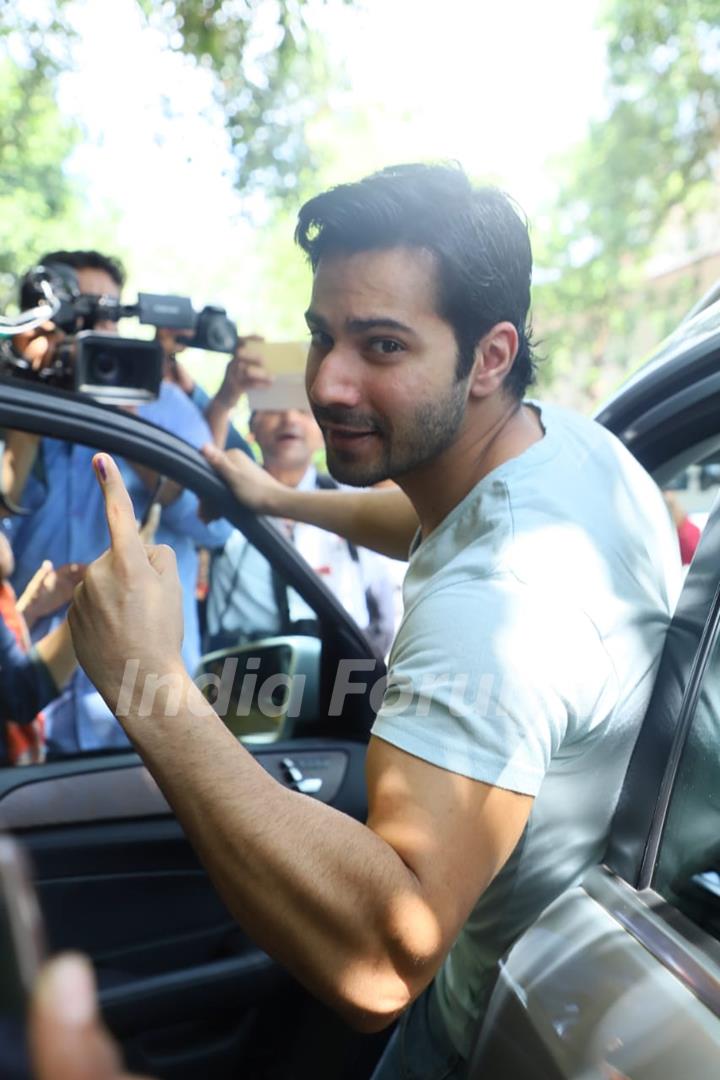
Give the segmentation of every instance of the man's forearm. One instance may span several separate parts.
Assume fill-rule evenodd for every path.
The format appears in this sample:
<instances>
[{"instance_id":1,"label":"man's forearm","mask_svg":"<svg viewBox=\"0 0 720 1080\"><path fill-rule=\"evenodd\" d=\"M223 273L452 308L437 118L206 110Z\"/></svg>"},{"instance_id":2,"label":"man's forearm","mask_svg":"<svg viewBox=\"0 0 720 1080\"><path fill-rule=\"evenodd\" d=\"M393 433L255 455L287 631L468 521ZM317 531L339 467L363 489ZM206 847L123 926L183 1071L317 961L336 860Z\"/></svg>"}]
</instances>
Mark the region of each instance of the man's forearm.
<instances>
[{"instance_id":1,"label":"man's forearm","mask_svg":"<svg viewBox=\"0 0 720 1080\"><path fill-rule=\"evenodd\" d=\"M42 660L49 671L58 690L63 688L77 667L77 662L67 621L63 620L61 624L36 643L35 650Z\"/></svg>"},{"instance_id":2,"label":"man's forearm","mask_svg":"<svg viewBox=\"0 0 720 1080\"><path fill-rule=\"evenodd\" d=\"M388 1023L431 978L438 958L423 955L424 943L435 936L426 930L432 920L417 879L391 846L364 825L310 797L287 790L269 776L221 722L189 678L176 675L182 688L180 711L176 712L172 688L158 692L151 716L139 717L137 707L120 720L167 798L228 907L255 942L285 966L312 991L361 1029L376 1030Z\"/></svg>"},{"instance_id":3,"label":"man's forearm","mask_svg":"<svg viewBox=\"0 0 720 1080\"><path fill-rule=\"evenodd\" d=\"M388 488L352 491L342 490L323 490L305 491L279 486L273 493L273 506L268 512L275 516L285 516L297 521L311 524L341 536L356 545L367 548L396 559L407 559L409 548L418 525L418 519L410 501L399 488Z\"/></svg>"},{"instance_id":4,"label":"man's forearm","mask_svg":"<svg viewBox=\"0 0 720 1080\"><path fill-rule=\"evenodd\" d=\"M205 412L205 418L211 431L215 443L221 450L225 447L229 430L231 413L233 406L227 405L218 393L209 402Z\"/></svg>"}]
</instances>

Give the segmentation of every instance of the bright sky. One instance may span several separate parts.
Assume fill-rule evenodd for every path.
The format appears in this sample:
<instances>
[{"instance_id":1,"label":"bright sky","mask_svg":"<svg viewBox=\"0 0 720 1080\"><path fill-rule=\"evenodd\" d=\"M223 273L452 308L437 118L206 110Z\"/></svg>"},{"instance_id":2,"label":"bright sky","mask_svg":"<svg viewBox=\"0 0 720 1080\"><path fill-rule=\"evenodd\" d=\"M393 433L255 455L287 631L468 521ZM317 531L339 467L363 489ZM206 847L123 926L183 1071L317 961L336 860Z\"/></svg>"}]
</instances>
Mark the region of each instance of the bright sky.
<instances>
[{"instance_id":1,"label":"bright sky","mask_svg":"<svg viewBox=\"0 0 720 1080\"><path fill-rule=\"evenodd\" d=\"M600 0L503 0L443 0L441 4L410 0L363 0L362 8L342 8L334 0L315 16L331 57L345 77L346 89L333 92L329 117L316 134L332 144L337 162L330 180L351 179L381 165L406 160L456 158L474 175L502 183L531 215L553 189L548 160L581 137L590 116L602 111L604 67L602 35L593 26ZM78 0L73 21L79 34L75 71L63 77L59 105L82 122L87 137L70 162L72 171L86 190L90 217L107 219L107 207L116 208L117 218L105 222L107 234L130 259L134 286L147 290L189 293L198 304L212 300L226 303L236 316L239 296L259 298L264 288L257 253L263 235L241 217L242 202L230 183L232 168L221 118L212 103L211 76L165 48L163 38L143 24L135 0ZM360 148L353 141L352 113L366 116Z\"/></svg>"}]
</instances>

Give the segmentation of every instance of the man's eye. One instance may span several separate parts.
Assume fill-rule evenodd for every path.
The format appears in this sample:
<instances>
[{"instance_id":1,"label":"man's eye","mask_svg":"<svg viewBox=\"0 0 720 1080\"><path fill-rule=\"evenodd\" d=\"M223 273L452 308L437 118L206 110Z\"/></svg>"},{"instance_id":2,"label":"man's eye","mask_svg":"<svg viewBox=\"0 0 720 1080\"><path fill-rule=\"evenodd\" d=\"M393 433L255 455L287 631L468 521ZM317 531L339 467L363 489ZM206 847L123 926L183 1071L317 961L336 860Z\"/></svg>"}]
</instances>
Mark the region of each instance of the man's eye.
<instances>
[{"instance_id":1,"label":"man's eye","mask_svg":"<svg viewBox=\"0 0 720 1080\"><path fill-rule=\"evenodd\" d=\"M375 339L370 342L370 348L374 351L386 355L399 352L404 351L404 346L394 339L380 338L382 339Z\"/></svg>"}]
</instances>

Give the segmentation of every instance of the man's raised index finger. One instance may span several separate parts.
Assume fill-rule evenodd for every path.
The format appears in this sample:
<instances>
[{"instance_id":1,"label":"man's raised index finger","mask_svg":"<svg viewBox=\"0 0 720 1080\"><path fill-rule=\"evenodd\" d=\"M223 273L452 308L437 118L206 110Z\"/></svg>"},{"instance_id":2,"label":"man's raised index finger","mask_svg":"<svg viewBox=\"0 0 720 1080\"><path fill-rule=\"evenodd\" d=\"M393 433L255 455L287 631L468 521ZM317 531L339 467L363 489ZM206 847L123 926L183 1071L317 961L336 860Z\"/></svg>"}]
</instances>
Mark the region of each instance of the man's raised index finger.
<instances>
[{"instance_id":1,"label":"man's raised index finger","mask_svg":"<svg viewBox=\"0 0 720 1080\"><path fill-rule=\"evenodd\" d=\"M110 546L113 551L128 554L138 550L145 557L144 547L138 534L134 508L117 465L109 454L94 455L93 464L104 498L106 516L110 537Z\"/></svg>"}]
</instances>

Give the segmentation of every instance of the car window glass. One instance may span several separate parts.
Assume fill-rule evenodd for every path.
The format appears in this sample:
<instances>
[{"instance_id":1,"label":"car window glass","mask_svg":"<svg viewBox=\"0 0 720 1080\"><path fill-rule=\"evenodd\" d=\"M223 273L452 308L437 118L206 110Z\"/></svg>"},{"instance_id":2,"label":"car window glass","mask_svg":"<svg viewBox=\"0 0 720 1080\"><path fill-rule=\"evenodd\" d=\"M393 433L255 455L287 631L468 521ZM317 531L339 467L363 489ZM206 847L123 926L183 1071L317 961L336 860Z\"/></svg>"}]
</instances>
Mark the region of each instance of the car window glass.
<instances>
[{"instance_id":1,"label":"car window glass","mask_svg":"<svg viewBox=\"0 0 720 1080\"><path fill-rule=\"evenodd\" d=\"M697 923L715 936L720 937L720 752L720 640L715 643L702 680L699 697L676 777L653 883L655 889Z\"/></svg>"},{"instance_id":2,"label":"car window glass","mask_svg":"<svg viewBox=\"0 0 720 1080\"><path fill-rule=\"evenodd\" d=\"M244 740L265 742L292 736L297 724L316 709L320 663L319 623L314 611L240 532L224 519L206 523L198 515L197 496L134 462L118 458L140 524L155 533L146 540L170 545L175 552L183 594L184 638L182 660L229 727ZM102 497L91 467L94 450L71 442L6 433L5 455L15 450L14 466L28 453L32 459L20 490L10 503L22 513L6 513L2 519L0 561L2 634L0 664L0 759L6 767L80 754L100 753L129 747L125 734L83 672L77 669L59 692L37 660L32 646L63 622L73 590L87 565L109 545ZM150 676L142 688L136 687L150 709L159 687ZM36 692L42 696L42 709L29 712Z\"/></svg>"},{"instance_id":3,"label":"car window glass","mask_svg":"<svg viewBox=\"0 0 720 1080\"><path fill-rule=\"evenodd\" d=\"M709 515L710 510L720 489L720 453L714 451L711 455L696 462L679 472L663 485L663 493L678 533L678 539L683 563L686 567L691 560Z\"/></svg>"}]
</instances>

